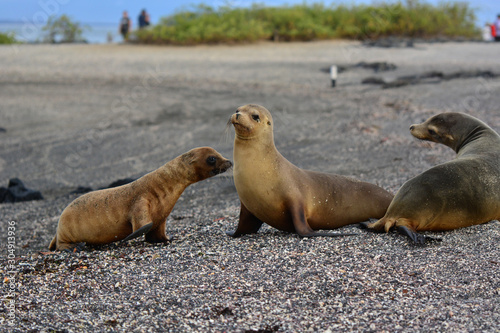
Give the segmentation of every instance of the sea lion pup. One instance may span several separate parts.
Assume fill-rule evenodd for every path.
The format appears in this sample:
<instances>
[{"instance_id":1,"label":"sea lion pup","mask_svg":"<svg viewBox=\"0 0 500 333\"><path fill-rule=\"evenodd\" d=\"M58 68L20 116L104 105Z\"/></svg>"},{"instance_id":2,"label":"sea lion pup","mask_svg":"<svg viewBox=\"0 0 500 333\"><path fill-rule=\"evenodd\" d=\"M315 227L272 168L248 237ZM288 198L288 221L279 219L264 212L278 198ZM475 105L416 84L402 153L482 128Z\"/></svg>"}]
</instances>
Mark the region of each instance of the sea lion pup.
<instances>
[{"instance_id":1,"label":"sea lion pup","mask_svg":"<svg viewBox=\"0 0 500 333\"><path fill-rule=\"evenodd\" d=\"M457 154L455 159L432 168L406 182L397 193L383 218L374 223L362 223L365 227L377 231L388 231L395 226L401 234L406 235L415 242L421 244L432 238L418 234L417 231L446 231L483 223L500 218L500 136L486 124L471 116L460 113L442 113L432 117L421 124L410 126L410 132L414 137L443 144L453 149Z\"/></svg>"},{"instance_id":2,"label":"sea lion pup","mask_svg":"<svg viewBox=\"0 0 500 333\"><path fill-rule=\"evenodd\" d=\"M175 158L158 169L147 174L132 183L113 188L90 192L76 199L62 212L57 228L56 235L49 246L50 250L66 250L71 249L83 242L90 244L105 244L122 240L129 240L145 234L146 242L163 242L168 240L165 231L166 219L172 210L176 202L187 186L224 172L232 166L231 162L223 157L213 148L202 147L193 149Z\"/></svg>"},{"instance_id":3,"label":"sea lion pup","mask_svg":"<svg viewBox=\"0 0 500 333\"><path fill-rule=\"evenodd\" d=\"M295 232L302 237L347 235L314 231L318 229L332 229L367 220L371 217L383 216L393 196L378 186L337 175L309 171L298 168L282 156L275 147L273 135L273 120L269 111L264 107L257 105L247 105L238 108L229 121L234 125L236 134L234 144L234 167L233 172L235 185L241 202L240 218L237 228L234 232L227 232L230 236L234 237L257 232L264 222L282 231Z\"/></svg>"}]
</instances>

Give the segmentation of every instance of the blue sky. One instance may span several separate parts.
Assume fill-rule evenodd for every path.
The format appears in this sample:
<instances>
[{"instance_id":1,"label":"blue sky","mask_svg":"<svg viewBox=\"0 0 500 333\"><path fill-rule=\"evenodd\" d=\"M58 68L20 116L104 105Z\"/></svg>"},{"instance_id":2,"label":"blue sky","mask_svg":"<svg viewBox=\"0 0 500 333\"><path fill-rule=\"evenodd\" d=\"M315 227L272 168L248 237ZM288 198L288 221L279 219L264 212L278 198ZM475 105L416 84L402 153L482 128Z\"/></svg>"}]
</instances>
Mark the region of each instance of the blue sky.
<instances>
[{"instance_id":1,"label":"blue sky","mask_svg":"<svg viewBox=\"0 0 500 333\"><path fill-rule=\"evenodd\" d=\"M226 0L186 1L146 0L142 1L132 0L110 0L106 1L86 0L0 0L0 21L6 21L30 22L38 25L43 24L43 20L49 15L53 14L58 15L67 14L74 20L84 23L114 23L118 21L123 10L127 9L135 25L136 18L142 8L147 8L154 24L162 17L167 16L182 8L181 3L190 4L203 3L210 6L216 7L227 4L234 6L245 6L255 2L273 6L288 4L313 3L320 3L331 4L332 1L276 0L251 1L243 0ZM469 2L473 8L477 8L478 24L483 25L486 21L492 22L500 11L500 0L470 0ZM380 2L369 0L343 0L332 2L335 4L341 3L354 4ZM441 0L426 0L425 2L436 4ZM386 0L386 2L395 2L395 0ZM459 2L453 0L447 2Z\"/></svg>"}]
</instances>

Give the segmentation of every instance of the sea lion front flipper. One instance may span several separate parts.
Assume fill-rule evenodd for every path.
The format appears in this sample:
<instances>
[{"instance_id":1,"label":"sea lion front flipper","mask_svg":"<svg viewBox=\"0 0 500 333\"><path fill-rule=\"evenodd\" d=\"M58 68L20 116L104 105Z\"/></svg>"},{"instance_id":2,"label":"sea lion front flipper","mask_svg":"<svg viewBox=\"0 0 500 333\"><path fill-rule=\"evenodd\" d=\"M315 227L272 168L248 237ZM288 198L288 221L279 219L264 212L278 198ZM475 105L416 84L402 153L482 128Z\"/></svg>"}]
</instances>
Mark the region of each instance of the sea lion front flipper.
<instances>
[{"instance_id":1,"label":"sea lion front flipper","mask_svg":"<svg viewBox=\"0 0 500 333\"><path fill-rule=\"evenodd\" d=\"M233 232L228 231L226 234L232 237L239 237L245 234L257 233L261 226L263 222L254 215L241 203L239 222L236 230Z\"/></svg>"},{"instance_id":2,"label":"sea lion front flipper","mask_svg":"<svg viewBox=\"0 0 500 333\"><path fill-rule=\"evenodd\" d=\"M145 238L146 242L153 243L162 243L171 241L173 238L172 236L166 235L166 227L165 223L159 225L156 229L153 229L145 234Z\"/></svg>"},{"instance_id":3,"label":"sea lion front flipper","mask_svg":"<svg viewBox=\"0 0 500 333\"><path fill-rule=\"evenodd\" d=\"M135 231L129 235L124 239L121 241L123 242L131 240L141 236L149 232L151 229L153 225L153 222L150 223L145 225Z\"/></svg>"},{"instance_id":4,"label":"sea lion front flipper","mask_svg":"<svg viewBox=\"0 0 500 333\"><path fill-rule=\"evenodd\" d=\"M85 242L81 242L79 243L71 243L73 244L64 243L60 245L60 249L62 252L71 253L75 253L83 251L86 245L86 243Z\"/></svg>"},{"instance_id":5,"label":"sea lion front flipper","mask_svg":"<svg viewBox=\"0 0 500 333\"><path fill-rule=\"evenodd\" d=\"M441 239L439 238L435 238L423 235L420 234L409 228L405 226L399 226L398 225L397 230L400 234L407 236L416 243L419 244L423 244L427 242L425 241L441 241Z\"/></svg>"}]
</instances>

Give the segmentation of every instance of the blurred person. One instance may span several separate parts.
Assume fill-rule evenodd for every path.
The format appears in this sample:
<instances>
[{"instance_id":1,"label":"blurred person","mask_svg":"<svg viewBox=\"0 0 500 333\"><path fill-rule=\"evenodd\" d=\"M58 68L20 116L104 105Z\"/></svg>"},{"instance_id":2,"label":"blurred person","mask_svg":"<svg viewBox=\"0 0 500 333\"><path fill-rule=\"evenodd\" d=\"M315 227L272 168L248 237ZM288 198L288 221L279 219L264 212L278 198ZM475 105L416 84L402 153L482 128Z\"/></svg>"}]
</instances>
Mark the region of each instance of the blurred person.
<instances>
[{"instance_id":1,"label":"blurred person","mask_svg":"<svg viewBox=\"0 0 500 333\"><path fill-rule=\"evenodd\" d=\"M144 8L141 12L141 13L138 18L139 28L140 29L141 29L150 25L150 17L148 13L147 13L145 9Z\"/></svg>"},{"instance_id":2,"label":"blurred person","mask_svg":"<svg viewBox=\"0 0 500 333\"><path fill-rule=\"evenodd\" d=\"M482 31L482 37L483 41L489 42L493 40L494 36L493 29L493 25L489 23L486 23Z\"/></svg>"},{"instance_id":3,"label":"blurred person","mask_svg":"<svg viewBox=\"0 0 500 333\"><path fill-rule=\"evenodd\" d=\"M120 21L119 30L120 33L123 37L124 41L126 41L128 40L128 36L131 29L131 21L129 17L128 16L128 12L124 10L123 15Z\"/></svg>"},{"instance_id":4,"label":"blurred person","mask_svg":"<svg viewBox=\"0 0 500 333\"><path fill-rule=\"evenodd\" d=\"M498 14L497 17L496 21L494 23L495 35L494 40L498 42L500 41L500 14Z\"/></svg>"}]
</instances>

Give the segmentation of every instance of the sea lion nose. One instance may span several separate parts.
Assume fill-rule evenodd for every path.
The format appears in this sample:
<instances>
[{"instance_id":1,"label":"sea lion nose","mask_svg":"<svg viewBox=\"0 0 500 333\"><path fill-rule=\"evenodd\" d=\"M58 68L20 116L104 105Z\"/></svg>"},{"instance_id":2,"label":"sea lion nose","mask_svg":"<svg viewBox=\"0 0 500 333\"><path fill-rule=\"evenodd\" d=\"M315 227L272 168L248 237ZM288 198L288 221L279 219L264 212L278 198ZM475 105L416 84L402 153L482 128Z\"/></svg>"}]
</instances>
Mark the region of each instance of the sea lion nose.
<instances>
[{"instance_id":1,"label":"sea lion nose","mask_svg":"<svg viewBox=\"0 0 500 333\"><path fill-rule=\"evenodd\" d=\"M411 125L409 129L411 131L413 131L415 127L415 125Z\"/></svg>"},{"instance_id":2,"label":"sea lion nose","mask_svg":"<svg viewBox=\"0 0 500 333\"><path fill-rule=\"evenodd\" d=\"M236 119L238 120L240 115L237 110L236 115Z\"/></svg>"}]
</instances>

